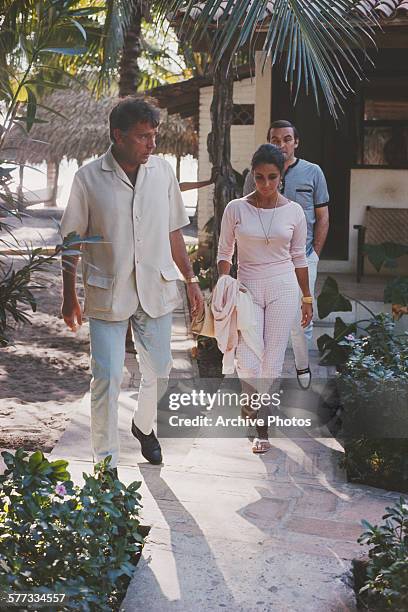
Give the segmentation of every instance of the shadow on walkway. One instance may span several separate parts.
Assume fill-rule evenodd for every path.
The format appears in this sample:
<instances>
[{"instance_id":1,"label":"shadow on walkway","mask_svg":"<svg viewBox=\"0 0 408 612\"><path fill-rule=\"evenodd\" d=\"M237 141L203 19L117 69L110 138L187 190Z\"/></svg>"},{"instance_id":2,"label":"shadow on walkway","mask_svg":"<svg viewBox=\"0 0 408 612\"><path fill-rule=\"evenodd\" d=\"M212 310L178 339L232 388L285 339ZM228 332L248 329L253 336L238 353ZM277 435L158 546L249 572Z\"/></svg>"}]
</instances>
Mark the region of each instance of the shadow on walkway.
<instances>
[{"instance_id":1,"label":"shadow on walkway","mask_svg":"<svg viewBox=\"0 0 408 612\"><path fill-rule=\"evenodd\" d=\"M143 567L143 584L136 585L140 578L137 571L135 576L136 588L130 590L120 609L126 612L134 612L138 610L158 612L196 610L209 610L219 606L232 610L239 610L239 606L227 584L205 535L198 523L177 497L162 475L162 468L153 468L147 465L139 464L139 468L145 484L156 503L168 528L168 540L163 544L163 531L159 532L162 545L162 558L145 558L140 562ZM149 537L154 543L155 533L152 529ZM217 593L217 603L212 597L215 588ZM148 585L148 593L143 585Z\"/></svg>"}]
</instances>

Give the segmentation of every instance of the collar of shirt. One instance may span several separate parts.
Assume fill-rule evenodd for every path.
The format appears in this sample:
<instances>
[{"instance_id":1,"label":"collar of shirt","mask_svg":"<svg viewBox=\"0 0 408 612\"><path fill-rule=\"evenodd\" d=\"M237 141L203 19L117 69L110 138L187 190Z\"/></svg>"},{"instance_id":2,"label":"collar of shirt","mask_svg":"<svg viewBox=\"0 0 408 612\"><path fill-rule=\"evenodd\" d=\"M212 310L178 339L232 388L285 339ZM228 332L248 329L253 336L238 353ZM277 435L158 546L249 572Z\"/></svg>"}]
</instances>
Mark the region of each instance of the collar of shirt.
<instances>
[{"instance_id":1,"label":"collar of shirt","mask_svg":"<svg viewBox=\"0 0 408 612\"><path fill-rule=\"evenodd\" d=\"M136 183L134 186L129 178L115 158L112 152L112 144L106 153L102 157L102 165L101 163L102 170L106 171L113 172L133 190L136 189L137 184L142 180L142 178L146 170L146 168L150 168L154 166L154 162L152 158L149 157L148 161L144 164L141 164L138 171Z\"/></svg>"},{"instance_id":2,"label":"collar of shirt","mask_svg":"<svg viewBox=\"0 0 408 612\"><path fill-rule=\"evenodd\" d=\"M280 193L282 193L283 194L285 190L285 179L288 172L292 169L299 163L300 159L301 158L296 158L296 159L293 164L290 165L286 170L282 178Z\"/></svg>"}]
</instances>

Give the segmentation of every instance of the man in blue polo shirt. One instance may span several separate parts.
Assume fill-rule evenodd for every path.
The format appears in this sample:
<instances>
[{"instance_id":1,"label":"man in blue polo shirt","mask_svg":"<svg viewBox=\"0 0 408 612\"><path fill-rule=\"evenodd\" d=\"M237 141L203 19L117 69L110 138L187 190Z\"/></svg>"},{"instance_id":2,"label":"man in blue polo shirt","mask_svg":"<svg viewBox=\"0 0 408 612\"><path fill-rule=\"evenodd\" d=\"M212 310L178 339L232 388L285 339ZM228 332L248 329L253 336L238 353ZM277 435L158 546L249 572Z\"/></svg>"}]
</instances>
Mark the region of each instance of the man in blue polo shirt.
<instances>
[{"instance_id":1,"label":"man in blue polo shirt","mask_svg":"<svg viewBox=\"0 0 408 612\"><path fill-rule=\"evenodd\" d=\"M329 197L326 181L322 170L318 165L294 156L299 145L299 135L295 126L287 120L279 120L272 123L267 136L268 142L279 147L284 155L285 159L285 171L281 191L287 198L298 203L303 207L307 222L307 237L306 250L309 272L309 285L313 295L320 253L326 240L329 226L329 213L328 209ZM291 333L292 343L298 380L301 387L306 388L310 387L311 377L308 354L308 341L312 339L312 322L304 330L300 325L300 315L298 321ZM255 182L250 171L246 177L243 192L245 196L255 190Z\"/></svg>"}]
</instances>

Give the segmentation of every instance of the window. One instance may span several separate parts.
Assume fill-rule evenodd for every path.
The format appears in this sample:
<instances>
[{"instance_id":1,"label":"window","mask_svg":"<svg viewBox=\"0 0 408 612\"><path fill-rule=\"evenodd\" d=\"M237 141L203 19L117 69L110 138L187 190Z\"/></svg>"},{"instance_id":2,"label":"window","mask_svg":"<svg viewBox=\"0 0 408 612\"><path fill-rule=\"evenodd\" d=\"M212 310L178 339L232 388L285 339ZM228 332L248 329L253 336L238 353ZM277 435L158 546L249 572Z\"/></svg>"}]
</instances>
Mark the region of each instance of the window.
<instances>
[{"instance_id":1,"label":"window","mask_svg":"<svg viewBox=\"0 0 408 612\"><path fill-rule=\"evenodd\" d=\"M254 104L234 104L233 107L232 125L254 125Z\"/></svg>"},{"instance_id":2,"label":"window","mask_svg":"<svg viewBox=\"0 0 408 612\"><path fill-rule=\"evenodd\" d=\"M377 79L364 90L363 97L363 112L362 139L359 163L364 166L374 166L394 168L408 168L408 87L402 78L400 79Z\"/></svg>"}]
</instances>

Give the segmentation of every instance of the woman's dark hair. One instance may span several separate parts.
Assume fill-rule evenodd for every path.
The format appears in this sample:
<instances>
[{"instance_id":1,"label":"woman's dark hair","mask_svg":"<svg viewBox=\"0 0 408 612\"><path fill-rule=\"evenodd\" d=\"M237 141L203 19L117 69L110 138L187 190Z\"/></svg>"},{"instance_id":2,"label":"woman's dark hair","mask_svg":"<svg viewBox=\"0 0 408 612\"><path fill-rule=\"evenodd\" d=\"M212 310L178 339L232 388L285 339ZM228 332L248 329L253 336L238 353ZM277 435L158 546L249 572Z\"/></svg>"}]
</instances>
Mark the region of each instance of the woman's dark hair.
<instances>
[{"instance_id":1,"label":"woman's dark hair","mask_svg":"<svg viewBox=\"0 0 408 612\"><path fill-rule=\"evenodd\" d=\"M113 129L119 129L125 132L136 123L148 123L154 128L158 126L160 122L160 112L158 108L152 104L140 98L133 97L129 96L120 101L111 111L109 116L110 136L112 142L114 142Z\"/></svg>"},{"instance_id":2,"label":"woman's dark hair","mask_svg":"<svg viewBox=\"0 0 408 612\"><path fill-rule=\"evenodd\" d=\"M253 171L258 165L263 164L274 164L279 170L282 175L284 168L284 156L281 150L277 146L270 144L263 144L257 149L252 158L251 167Z\"/></svg>"}]
</instances>

